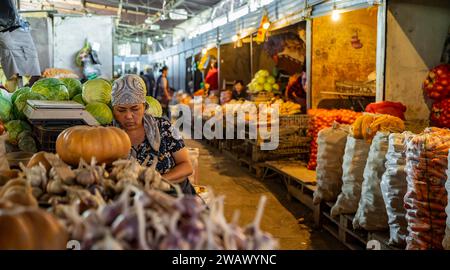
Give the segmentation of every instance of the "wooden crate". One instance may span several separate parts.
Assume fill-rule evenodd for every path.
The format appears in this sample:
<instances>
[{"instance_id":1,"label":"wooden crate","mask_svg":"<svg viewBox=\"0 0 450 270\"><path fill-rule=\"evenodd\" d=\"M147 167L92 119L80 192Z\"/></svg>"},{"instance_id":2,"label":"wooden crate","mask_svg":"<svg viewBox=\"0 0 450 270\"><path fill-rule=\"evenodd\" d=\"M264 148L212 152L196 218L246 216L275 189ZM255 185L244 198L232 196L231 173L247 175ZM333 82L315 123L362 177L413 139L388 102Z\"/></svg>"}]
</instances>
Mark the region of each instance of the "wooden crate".
<instances>
[{"instance_id":1,"label":"wooden crate","mask_svg":"<svg viewBox=\"0 0 450 270\"><path fill-rule=\"evenodd\" d=\"M403 250L406 248L404 247L394 247L396 246L389 245L389 232L370 232L368 238L370 242L370 240L374 240L378 241L379 244L380 242L380 249L383 250Z\"/></svg>"},{"instance_id":2,"label":"wooden crate","mask_svg":"<svg viewBox=\"0 0 450 270\"><path fill-rule=\"evenodd\" d=\"M313 194L316 188L316 178L315 171L308 170L303 162L289 160L291 161L268 161L264 162L265 170L264 169L263 181L271 170L281 176L284 183L287 189L287 198L290 199L294 198L301 202L312 210L314 210L313 199Z\"/></svg>"},{"instance_id":3,"label":"wooden crate","mask_svg":"<svg viewBox=\"0 0 450 270\"><path fill-rule=\"evenodd\" d=\"M278 148L274 150L262 150L259 144L254 143L250 143L251 147L251 151L250 155L253 162L261 162L273 160L297 159L305 160L308 156L310 149L310 144L305 140L303 144L295 145L290 146L292 147L284 147Z\"/></svg>"},{"instance_id":4,"label":"wooden crate","mask_svg":"<svg viewBox=\"0 0 450 270\"><path fill-rule=\"evenodd\" d=\"M263 177L264 169L263 163L255 163L248 159L248 158L243 157L238 159L239 161L240 166L241 166L247 169L250 173L259 178Z\"/></svg>"},{"instance_id":5,"label":"wooden crate","mask_svg":"<svg viewBox=\"0 0 450 270\"><path fill-rule=\"evenodd\" d=\"M363 230L354 230L352 223L354 216L346 214L337 216L335 217L331 216L331 209L334 203L327 202L323 202L320 206L322 215L321 214L320 223L323 228L335 237L351 250L365 250L367 245L368 237L368 232Z\"/></svg>"}]
</instances>

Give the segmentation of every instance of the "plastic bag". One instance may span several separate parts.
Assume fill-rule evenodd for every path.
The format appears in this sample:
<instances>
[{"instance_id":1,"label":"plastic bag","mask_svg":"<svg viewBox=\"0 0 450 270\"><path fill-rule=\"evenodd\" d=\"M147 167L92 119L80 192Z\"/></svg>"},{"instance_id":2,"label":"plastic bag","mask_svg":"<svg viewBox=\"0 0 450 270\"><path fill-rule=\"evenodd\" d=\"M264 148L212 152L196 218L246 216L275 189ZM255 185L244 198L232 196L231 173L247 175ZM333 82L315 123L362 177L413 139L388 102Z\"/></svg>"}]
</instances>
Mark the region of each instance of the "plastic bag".
<instances>
[{"instance_id":1,"label":"plastic bag","mask_svg":"<svg viewBox=\"0 0 450 270\"><path fill-rule=\"evenodd\" d=\"M321 130L318 135L318 141L317 168L316 167L317 175L317 190L315 191L313 200L314 204L319 204L322 200L327 201L335 201L341 190L342 184L342 166L346 143L349 132L349 126L345 125L341 125L335 122L332 127Z\"/></svg>"},{"instance_id":2,"label":"plastic bag","mask_svg":"<svg viewBox=\"0 0 450 270\"><path fill-rule=\"evenodd\" d=\"M4 134L0 136L0 171L9 170L9 165L8 161L6 157L6 145L5 145L7 138L8 134Z\"/></svg>"},{"instance_id":3,"label":"plastic bag","mask_svg":"<svg viewBox=\"0 0 450 270\"><path fill-rule=\"evenodd\" d=\"M0 2L0 32L12 31L20 26L20 18L17 9L15 5L14 0L3 0L1 1Z\"/></svg>"},{"instance_id":4,"label":"plastic bag","mask_svg":"<svg viewBox=\"0 0 450 270\"><path fill-rule=\"evenodd\" d=\"M446 225L445 236L443 241L442 244L445 250L450 250L450 203L448 203L446 208L447 220ZM450 201L450 170L450 166L448 166L448 168L446 172L447 174L447 180L445 186L447 191L448 197L448 201ZM450 151L449 153L448 159L450 162Z\"/></svg>"},{"instance_id":5,"label":"plastic bag","mask_svg":"<svg viewBox=\"0 0 450 270\"><path fill-rule=\"evenodd\" d=\"M405 120L404 112L405 113L407 108L401 103L399 102L383 101L381 102L371 103L367 105L365 111L370 113L385 114L398 117L403 120Z\"/></svg>"},{"instance_id":6,"label":"plastic bag","mask_svg":"<svg viewBox=\"0 0 450 270\"><path fill-rule=\"evenodd\" d=\"M342 179L343 183L341 193L338 197L336 202L331 211L331 216L336 216L340 214L352 214L356 212L358 208L358 204L360 200L361 192L361 185L363 181L363 176L364 170L370 147L370 144L364 140L356 139L348 135L347 139L343 161L343 174Z\"/></svg>"},{"instance_id":7,"label":"plastic bag","mask_svg":"<svg viewBox=\"0 0 450 270\"><path fill-rule=\"evenodd\" d=\"M445 188L445 183L447 179L446 171L448 166L448 152L450 148L450 131L445 129L433 128L427 128L423 133L415 136L408 137L406 141L406 157L407 163L406 167L407 177L407 192L404 198L404 202L406 211L406 218L408 225L408 235L406 239L407 245L406 249L411 250L441 249L446 227L446 217L445 208L447 205L447 192Z\"/></svg>"},{"instance_id":8,"label":"plastic bag","mask_svg":"<svg viewBox=\"0 0 450 270\"><path fill-rule=\"evenodd\" d=\"M407 188L406 171L405 138L407 136L412 136L412 133L405 132L403 133L392 133L389 137L389 147L386 156L386 161L385 166L386 170L382 177L381 185L380 185L388 216L388 220L390 231L390 235L389 244L392 245L404 248L406 244L407 229L407 225L405 216L406 212L403 205L403 199L406 193Z\"/></svg>"},{"instance_id":9,"label":"plastic bag","mask_svg":"<svg viewBox=\"0 0 450 270\"><path fill-rule=\"evenodd\" d=\"M353 220L353 226L356 230L362 228L369 231L383 230L388 228L388 219L380 185L381 179L385 170L386 153L387 153L389 142L389 133L385 132L377 132L372 142L364 171L364 180L362 184L361 198L360 199L358 209Z\"/></svg>"}]
</instances>

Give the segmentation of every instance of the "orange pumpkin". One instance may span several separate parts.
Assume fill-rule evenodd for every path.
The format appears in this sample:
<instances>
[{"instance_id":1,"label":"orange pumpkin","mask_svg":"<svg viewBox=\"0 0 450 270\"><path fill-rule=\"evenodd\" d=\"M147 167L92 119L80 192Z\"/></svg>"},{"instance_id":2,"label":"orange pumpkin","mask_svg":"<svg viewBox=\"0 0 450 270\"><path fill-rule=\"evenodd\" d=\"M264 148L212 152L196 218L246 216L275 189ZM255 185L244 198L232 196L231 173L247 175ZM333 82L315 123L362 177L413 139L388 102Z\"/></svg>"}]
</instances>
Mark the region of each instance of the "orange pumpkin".
<instances>
[{"instance_id":1,"label":"orange pumpkin","mask_svg":"<svg viewBox=\"0 0 450 270\"><path fill-rule=\"evenodd\" d=\"M53 215L36 207L27 207L16 205L9 201L0 201L0 250L8 249L13 250L55 250L66 249L68 239L68 235L65 229Z\"/></svg>"},{"instance_id":2,"label":"orange pumpkin","mask_svg":"<svg viewBox=\"0 0 450 270\"><path fill-rule=\"evenodd\" d=\"M77 166L79 163L81 158L89 163L94 156L96 160L100 164L104 163L108 164L118 159L127 157L131 147L131 142L127 133L119 128L113 127L104 127L78 126L74 126L63 131L58 137L56 143L56 151L62 160L70 165Z\"/></svg>"},{"instance_id":3,"label":"orange pumpkin","mask_svg":"<svg viewBox=\"0 0 450 270\"><path fill-rule=\"evenodd\" d=\"M12 179L7 182L0 190L0 200L7 200L14 203L25 206L30 206L37 207L38 203L32 193L32 187L26 179L19 178L15 178L17 179Z\"/></svg>"},{"instance_id":4,"label":"orange pumpkin","mask_svg":"<svg viewBox=\"0 0 450 270\"><path fill-rule=\"evenodd\" d=\"M20 171L18 170L7 170L3 171L0 171L0 186L2 186L6 184L10 179L17 178L19 174Z\"/></svg>"}]
</instances>

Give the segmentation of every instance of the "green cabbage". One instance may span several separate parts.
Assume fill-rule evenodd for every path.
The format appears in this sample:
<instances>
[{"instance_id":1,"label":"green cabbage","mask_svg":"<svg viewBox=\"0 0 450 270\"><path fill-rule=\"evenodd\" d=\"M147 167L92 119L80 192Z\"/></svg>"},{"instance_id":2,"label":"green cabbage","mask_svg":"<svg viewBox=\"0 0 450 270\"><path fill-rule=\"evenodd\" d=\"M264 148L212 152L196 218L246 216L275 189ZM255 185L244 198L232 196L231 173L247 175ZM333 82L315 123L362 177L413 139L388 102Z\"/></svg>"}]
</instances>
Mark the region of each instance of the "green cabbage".
<instances>
[{"instance_id":1,"label":"green cabbage","mask_svg":"<svg viewBox=\"0 0 450 270\"><path fill-rule=\"evenodd\" d=\"M27 92L20 94L16 99L14 103L14 109L13 111L16 119L25 120L26 120L26 117L24 113L24 110L27 104L28 99L29 100L45 100L45 98L43 95L33 92Z\"/></svg>"},{"instance_id":2,"label":"green cabbage","mask_svg":"<svg viewBox=\"0 0 450 270\"><path fill-rule=\"evenodd\" d=\"M6 90L2 88L0 88L0 97L2 97L6 99L10 102L11 102L12 93L10 93Z\"/></svg>"},{"instance_id":3,"label":"green cabbage","mask_svg":"<svg viewBox=\"0 0 450 270\"><path fill-rule=\"evenodd\" d=\"M86 105L85 102L84 102L81 94L79 94L75 95L72 99L72 101L74 101L83 105Z\"/></svg>"},{"instance_id":4,"label":"green cabbage","mask_svg":"<svg viewBox=\"0 0 450 270\"><path fill-rule=\"evenodd\" d=\"M89 104L95 102L100 102L106 104L108 104L111 100L111 95L112 89L111 84L107 81L99 78L97 79L90 80L84 83L82 89L82 97L85 103Z\"/></svg>"},{"instance_id":5,"label":"green cabbage","mask_svg":"<svg viewBox=\"0 0 450 270\"><path fill-rule=\"evenodd\" d=\"M53 78L46 78L38 81L32 86L31 91L42 95L47 99L45 100L69 100L69 93L66 87L63 82L57 79Z\"/></svg>"},{"instance_id":6,"label":"green cabbage","mask_svg":"<svg viewBox=\"0 0 450 270\"><path fill-rule=\"evenodd\" d=\"M11 119L11 115L12 105L7 99L2 96L0 96L0 121L5 122L9 121Z\"/></svg>"},{"instance_id":7,"label":"green cabbage","mask_svg":"<svg viewBox=\"0 0 450 270\"><path fill-rule=\"evenodd\" d=\"M71 99L75 96L82 93L82 85L80 81L76 79L72 78L64 78L60 80L64 83L64 84L68 90L69 94L69 98Z\"/></svg>"},{"instance_id":8,"label":"green cabbage","mask_svg":"<svg viewBox=\"0 0 450 270\"><path fill-rule=\"evenodd\" d=\"M37 152L37 148L36 143L33 137L32 138L32 133L29 131L24 131L20 133L18 137L18 146L21 151L28 152L36 153Z\"/></svg>"},{"instance_id":9,"label":"green cabbage","mask_svg":"<svg viewBox=\"0 0 450 270\"><path fill-rule=\"evenodd\" d=\"M18 89L12 94L11 98L11 102L13 105L17 97L23 93L30 92L31 90L31 88L29 87L23 87Z\"/></svg>"},{"instance_id":10,"label":"green cabbage","mask_svg":"<svg viewBox=\"0 0 450 270\"><path fill-rule=\"evenodd\" d=\"M111 110L108 105L98 102L94 102L87 105L86 106L86 110L102 125L107 125L111 123L113 119L113 115Z\"/></svg>"},{"instance_id":11,"label":"green cabbage","mask_svg":"<svg viewBox=\"0 0 450 270\"><path fill-rule=\"evenodd\" d=\"M8 142L14 145L18 145L19 134L20 134L24 131L32 131L31 127L27 122L19 120L13 120L11 121L10 121L5 124L5 128L8 133Z\"/></svg>"},{"instance_id":12,"label":"green cabbage","mask_svg":"<svg viewBox=\"0 0 450 270\"><path fill-rule=\"evenodd\" d=\"M149 107L146 111L146 113L151 115L155 117L162 117L162 109L161 105L158 100L150 96L147 96L146 98L147 104L148 102Z\"/></svg>"}]
</instances>

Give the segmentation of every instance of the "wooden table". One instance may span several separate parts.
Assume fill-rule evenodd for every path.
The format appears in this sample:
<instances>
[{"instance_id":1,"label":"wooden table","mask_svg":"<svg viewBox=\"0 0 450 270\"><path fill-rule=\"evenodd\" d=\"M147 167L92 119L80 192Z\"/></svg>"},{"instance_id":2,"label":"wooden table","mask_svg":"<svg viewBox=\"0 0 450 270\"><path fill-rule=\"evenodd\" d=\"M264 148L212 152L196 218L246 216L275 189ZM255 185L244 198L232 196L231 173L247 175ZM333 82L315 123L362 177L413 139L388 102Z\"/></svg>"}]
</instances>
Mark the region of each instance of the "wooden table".
<instances>
[{"instance_id":1,"label":"wooden table","mask_svg":"<svg viewBox=\"0 0 450 270\"><path fill-rule=\"evenodd\" d=\"M294 197L304 204L312 210L315 211L316 208L313 203L313 194L316 189L316 172L307 169L305 163L300 161L295 161L287 160L285 161L266 161L264 164L265 168L264 172L263 179L267 176L268 172L272 170L273 171L281 176L287 188L288 192L288 198Z\"/></svg>"}]
</instances>

